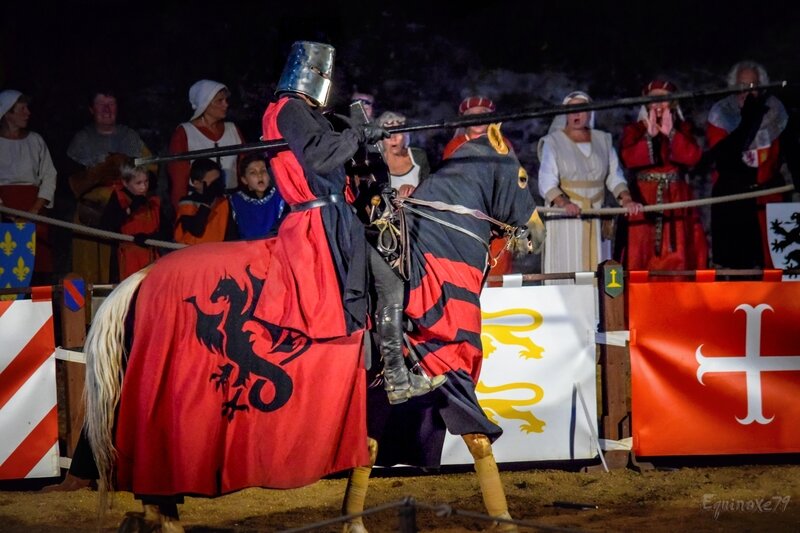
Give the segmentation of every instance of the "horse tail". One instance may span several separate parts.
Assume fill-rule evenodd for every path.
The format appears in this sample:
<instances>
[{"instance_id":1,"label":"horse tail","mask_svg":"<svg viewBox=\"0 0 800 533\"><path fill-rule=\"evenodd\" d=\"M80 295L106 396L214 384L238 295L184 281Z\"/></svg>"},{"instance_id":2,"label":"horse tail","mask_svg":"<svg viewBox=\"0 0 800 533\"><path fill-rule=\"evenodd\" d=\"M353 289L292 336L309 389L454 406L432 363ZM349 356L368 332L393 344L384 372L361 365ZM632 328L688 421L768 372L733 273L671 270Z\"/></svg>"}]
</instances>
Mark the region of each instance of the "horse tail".
<instances>
[{"instance_id":1,"label":"horse tail","mask_svg":"<svg viewBox=\"0 0 800 533\"><path fill-rule=\"evenodd\" d=\"M120 397L124 368L124 361L127 357L125 342L125 322L132 299L150 267L146 267L123 280L106 298L97 310L93 319L84 344L84 351L86 358L86 384L84 392L84 399L86 410L85 428L99 473L98 486L102 511L108 493L112 488L113 467L116 453L113 443L113 432L116 410Z\"/></svg>"}]
</instances>

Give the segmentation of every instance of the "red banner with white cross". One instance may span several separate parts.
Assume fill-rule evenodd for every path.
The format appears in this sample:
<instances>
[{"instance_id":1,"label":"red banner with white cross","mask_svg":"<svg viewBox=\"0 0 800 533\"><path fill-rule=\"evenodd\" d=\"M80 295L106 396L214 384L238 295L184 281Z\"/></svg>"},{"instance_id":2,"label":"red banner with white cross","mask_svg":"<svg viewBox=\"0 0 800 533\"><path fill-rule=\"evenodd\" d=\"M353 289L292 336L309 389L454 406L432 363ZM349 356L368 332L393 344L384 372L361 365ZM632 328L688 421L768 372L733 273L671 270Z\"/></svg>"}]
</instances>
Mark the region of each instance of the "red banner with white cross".
<instances>
[{"instance_id":1,"label":"red banner with white cross","mask_svg":"<svg viewBox=\"0 0 800 533\"><path fill-rule=\"evenodd\" d=\"M632 397L633 451L642 456L786 453L800 451L800 322L800 283L775 281L752 282L631 282L629 308Z\"/></svg>"},{"instance_id":2,"label":"red banner with white cross","mask_svg":"<svg viewBox=\"0 0 800 533\"><path fill-rule=\"evenodd\" d=\"M52 306L51 299L35 300L0 301L0 479L14 479L44 477L54 477L59 475L58 424Z\"/></svg>"}]
</instances>

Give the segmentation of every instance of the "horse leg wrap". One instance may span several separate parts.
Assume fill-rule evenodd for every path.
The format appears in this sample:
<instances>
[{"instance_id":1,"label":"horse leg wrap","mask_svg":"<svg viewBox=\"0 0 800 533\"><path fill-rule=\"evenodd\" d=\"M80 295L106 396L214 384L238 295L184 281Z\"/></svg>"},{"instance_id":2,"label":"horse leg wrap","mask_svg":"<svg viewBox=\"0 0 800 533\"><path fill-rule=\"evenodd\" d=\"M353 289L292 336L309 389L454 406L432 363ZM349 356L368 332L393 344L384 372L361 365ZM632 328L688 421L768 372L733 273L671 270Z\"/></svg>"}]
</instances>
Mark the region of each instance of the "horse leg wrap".
<instances>
[{"instance_id":1,"label":"horse leg wrap","mask_svg":"<svg viewBox=\"0 0 800 533\"><path fill-rule=\"evenodd\" d=\"M349 476L342 508L342 515L350 515L362 513L364 510L365 500L369 482L372 467L376 461L378 445L377 441L368 437L368 445L370 457L370 466L357 467L352 470ZM343 533L366 533L361 515L343 524Z\"/></svg>"},{"instance_id":2,"label":"horse leg wrap","mask_svg":"<svg viewBox=\"0 0 800 533\"><path fill-rule=\"evenodd\" d=\"M475 467L485 506L489 515L498 518L510 519L505 493L501 482L498 468L492 452L491 444L487 435L477 434L467 434L462 436L474 460ZM514 524L496 522L493 527L493 531L514 532L519 530Z\"/></svg>"},{"instance_id":3,"label":"horse leg wrap","mask_svg":"<svg viewBox=\"0 0 800 533\"><path fill-rule=\"evenodd\" d=\"M402 328L403 310L402 305L394 304L382 308L378 314L377 326L380 339L380 350L384 365L384 387L391 405L405 402L410 398L426 394L443 384L447 376L436 376L431 379L410 372L406 366L402 348Z\"/></svg>"},{"instance_id":4,"label":"horse leg wrap","mask_svg":"<svg viewBox=\"0 0 800 533\"><path fill-rule=\"evenodd\" d=\"M148 504L143 504L144 512L144 520L149 523L156 524L160 524L161 522L162 516L160 511L158 505Z\"/></svg>"}]
</instances>

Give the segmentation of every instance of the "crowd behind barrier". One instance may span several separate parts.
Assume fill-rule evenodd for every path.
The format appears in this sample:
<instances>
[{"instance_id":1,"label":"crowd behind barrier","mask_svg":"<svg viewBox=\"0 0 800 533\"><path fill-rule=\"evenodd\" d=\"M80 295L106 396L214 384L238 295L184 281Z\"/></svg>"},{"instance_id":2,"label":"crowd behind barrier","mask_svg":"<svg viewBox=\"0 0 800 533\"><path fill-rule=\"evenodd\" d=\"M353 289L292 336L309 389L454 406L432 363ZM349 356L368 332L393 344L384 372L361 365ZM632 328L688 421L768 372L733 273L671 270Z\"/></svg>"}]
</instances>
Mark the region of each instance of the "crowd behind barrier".
<instances>
[{"instance_id":1,"label":"crowd behind barrier","mask_svg":"<svg viewBox=\"0 0 800 533\"><path fill-rule=\"evenodd\" d=\"M701 158L677 162L677 144L670 153L666 146L692 136L678 102L701 95L714 95L714 91L681 93L669 80L655 79L642 89L641 96L602 104L596 110L618 106L642 106L635 126L642 135L642 147L632 144L634 137L623 135L619 149L625 178L631 186L632 198L619 201L644 201L642 215L631 215L630 209L602 212L603 216L625 213L634 217L602 225L617 233L607 240L604 232L602 246L611 246L611 252L597 257L618 259L628 267L630 253L638 253L643 235L667 251L653 251L671 269L682 265L668 264L671 254L685 255L677 224L684 210L711 205L721 221L726 212L747 212L747 217L727 217L739 224L735 229L709 221L709 211L700 211L705 236L695 235L696 239L709 241L713 248L699 248L699 269L709 260L713 266L735 268L770 266L763 208L764 203L789 200L792 188L779 188L797 173L797 142L794 124L780 100L780 87L787 83L771 83L762 66L749 60L735 64L728 76L728 89L716 92L725 97L713 104L708 120L708 148ZM74 136L67 152L69 164L62 164L58 172L61 194L69 192L54 209L33 211L55 219L68 220L99 229L99 215L119 177L121 156L148 163L152 191L160 200L162 221L170 227L176 224L177 209L188 174L189 160L168 160L179 157L181 151L214 150L228 146L246 149L245 138L234 124L227 120L230 92L226 85L206 78L193 84L188 93L193 116L174 131L167 157L156 158L134 130L117 123L117 98L113 89L104 87L93 90L87 106L92 121ZM53 266L33 278L41 283L54 275L75 271L98 283L114 281L114 255L98 244L102 234L87 237L97 249L89 252L79 246L89 232L67 230L38 236L39 258L46 264L48 251L56 250ZM714 184L713 198L730 197L731 202L683 204L692 197L675 193L673 185L658 185L659 194L644 191L650 188L650 178L642 177L643 168L669 183L674 170L705 176ZM9 88L3 92L4 136L13 141L17 136L39 138L26 129L30 112L27 96ZM522 118L512 111L498 112L494 102L488 97L468 95L458 108L460 119L478 117L484 112L514 120ZM758 239L761 245L749 248L750 259L727 261L730 235L740 243ZM136 243L114 245L119 253L164 239L163 232L146 234L138 230L135 239L119 239ZM539 179L531 179L531 192L544 207L556 206L572 192L549 199L547 192L541 197L533 185L541 181L542 169L538 169ZM235 155L225 155L225 188L231 193L236 186ZM369 110L381 109L373 94L356 90L353 99L369 103ZM553 237L564 212L554 211L548 221ZM39 177L45 204L49 203L50 178ZM387 122L388 127L412 132L424 126L403 127L404 121ZM736 197L732 195L752 193L752 188L772 191L774 195ZM657 204L672 205L670 213L647 214ZM524 117L554 116L546 111L523 113ZM748 85L769 89L729 92ZM725 176L733 176L736 186L724 187ZM717 249L715 258L712 228L717 226ZM589 100L574 101L576 113ZM428 126L448 129L448 120ZM595 213L584 205L580 210L585 216ZM556 238L550 246L550 257L556 252ZM439 162L440 156L428 153L430 161ZM614 206L616 202L608 197L602 205ZM756 197L755 212L751 213L751 199ZM566 202L567 215L576 203ZM696 134L702 125L695 124L692 131ZM517 267L530 268L531 260ZM236 238L227 232L219 238ZM154 161L167 162L161 169ZM45 222L36 228L51 226ZM158 255L150 248L150 257ZM648 197L645 202L638 192ZM584 216L583 223L593 218ZM686 180L678 174L678 182ZM76 247L67 246L73 240Z\"/></svg>"}]
</instances>

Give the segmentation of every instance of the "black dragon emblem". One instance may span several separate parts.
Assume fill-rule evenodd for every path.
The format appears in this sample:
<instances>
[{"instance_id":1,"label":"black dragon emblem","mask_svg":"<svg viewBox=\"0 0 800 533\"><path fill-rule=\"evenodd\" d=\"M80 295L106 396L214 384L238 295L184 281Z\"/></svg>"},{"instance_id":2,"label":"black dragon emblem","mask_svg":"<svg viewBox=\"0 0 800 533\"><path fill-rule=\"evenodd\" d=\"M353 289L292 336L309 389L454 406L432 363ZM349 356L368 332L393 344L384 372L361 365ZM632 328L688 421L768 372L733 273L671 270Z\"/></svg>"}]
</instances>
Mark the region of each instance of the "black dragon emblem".
<instances>
[{"instance_id":1,"label":"black dragon emblem","mask_svg":"<svg viewBox=\"0 0 800 533\"><path fill-rule=\"evenodd\" d=\"M771 229L774 233L783 238L780 240L776 239L771 243L772 251L781 252L791 245L800 245L800 212L793 212L790 217L795 225L788 230L783 228L782 222L777 219L771 220ZM784 262L784 266L788 269L796 269L800 268L800 246L785 255Z\"/></svg>"},{"instance_id":2,"label":"black dragon emblem","mask_svg":"<svg viewBox=\"0 0 800 533\"><path fill-rule=\"evenodd\" d=\"M222 403L222 415L232 420L236 412L249 410L250 406L264 412L275 411L287 403L293 393L293 381L283 367L304 353L310 346L310 338L298 332L279 327L254 317L254 310L264 285L264 280L254 276L248 266L246 270L250 283L250 288L240 286L235 279L227 276L221 279L208 299L215 304L223 299L227 300L228 309L218 314L210 315L203 312L198 305L196 296L187 297L184 301L192 304L197 314L195 333L199 341L212 352L221 356L225 362L218 367L219 371L212 374L209 381L215 383L215 390L234 388L233 397ZM270 345L270 355L287 354L276 365L254 351L258 335L267 335ZM262 394L268 381L274 386L274 394L271 400L265 401ZM239 403L243 391L247 391L247 403Z\"/></svg>"}]
</instances>

